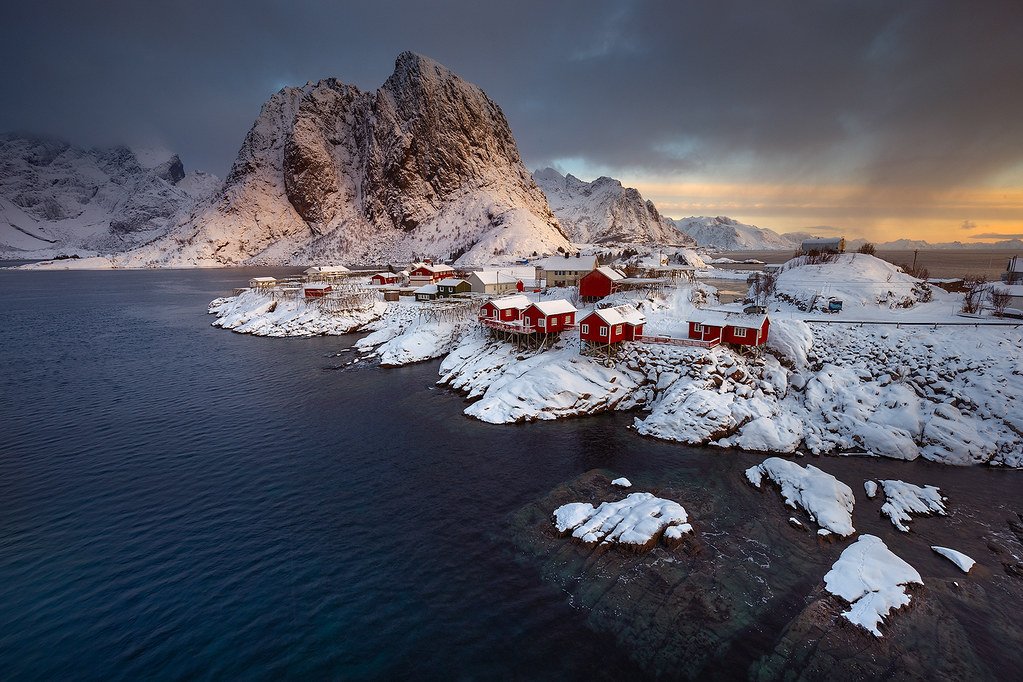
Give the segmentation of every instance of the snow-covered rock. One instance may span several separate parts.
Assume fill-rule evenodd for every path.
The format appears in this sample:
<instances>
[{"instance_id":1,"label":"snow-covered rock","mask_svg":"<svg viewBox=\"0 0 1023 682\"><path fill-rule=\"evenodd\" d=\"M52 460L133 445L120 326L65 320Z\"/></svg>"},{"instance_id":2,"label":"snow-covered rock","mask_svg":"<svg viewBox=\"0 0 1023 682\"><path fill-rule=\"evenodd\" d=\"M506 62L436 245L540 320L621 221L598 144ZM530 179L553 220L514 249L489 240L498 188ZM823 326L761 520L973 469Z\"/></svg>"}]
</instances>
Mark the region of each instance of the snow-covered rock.
<instances>
[{"instance_id":1,"label":"snow-covered rock","mask_svg":"<svg viewBox=\"0 0 1023 682\"><path fill-rule=\"evenodd\" d=\"M612 485L624 488L628 488L632 487L632 483L629 479L624 477L620 477L611 481L611 485Z\"/></svg>"},{"instance_id":2,"label":"snow-covered rock","mask_svg":"<svg viewBox=\"0 0 1023 682\"><path fill-rule=\"evenodd\" d=\"M864 488L866 496L870 499L872 499L876 497L878 489L878 485L874 480L868 480L864 482Z\"/></svg>"},{"instance_id":3,"label":"snow-covered rock","mask_svg":"<svg viewBox=\"0 0 1023 682\"><path fill-rule=\"evenodd\" d=\"M946 512L944 504L945 500L937 487L928 485L923 487L897 480L880 480L886 499L881 508L882 514L887 515L896 528L904 533L909 531L908 523L911 519L911 515L927 515L936 514L944 516Z\"/></svg>"},{"instance_id":4,"label":"snow-covered rock","mask_svg":"<svg viewBox=\"0 0 1023 682\"><path fill-rule=\"evenodd\" d=\"M852 608L841 614L849 621L864 628L878 637L882 637L879 627L889 613L909 604L911 599L905 587L910 584L923 584L920 574L911 566L889 550L881 539L872 535L861 535L857 541L845 549L838 560L824 578L825 586L828 591L849 603Z\"/></svg>"},{"instance_id":5,"label":"snow-covered rock","mask_svg":"<svg viewBox=\"0 0 1023 682\"><path fill-rule=\"evenodd\" d=\"M811 465L804 467L784 459L773 457L754 467L747 469L745 473L747 480L759 489L765 477L779 485L786 504L793 508L803 508L822 529L844 536L852 535L855 531L852 521L854 497L851 489L833 476Z\"/></svg>"},{"instance_id":6,"label":"snow-covered rock","mask_svg":"<svg viewBox=\"0 0 1023 682\"><path fill-rule=\"evenodd\" d=\"M806 235L799 233L781 235L772 230L742 223L725 216L709 217L702 216L677 219L672 221L677 229L693 238L699 246L721 251L772 250L793 250L798 248Z\"/></svg>"},{"instance_id":7,"label":"snow-covered rock","mask_svg":"<svg viewBox=\"0 0 1023 682\"><path fill-rule=\"evenodd\" d=\"M535 171L533 178L545 194L550 206L567 235L574 243L602 244L607 242L676 245L695 245L695 240L679 231L669 219L661 216L651 201L645 201L636 189L623 187L620 181L606 176L587 183L570 174L563 175L550 167Z\"/></svg>"},{"instance_id":8,"label":"snow-covered rock","mask_svg":"<svg viewBox=\"0 0 1023 682\"><path fill-rule=\"evenodd\" d=\"M303 337L323 335L341 335L350 333L381 316L387 308L387 304L380 302L371 303L358 309L342 312L330 312L325 310L318 299L292 298L274 299L270 294L254 290L246 290L237 296L216 299L210 303L208 312L217 316L212 326L252 335L271 337Z\"/></svg>"},{"instance_id":9,"label":"snow-covered rock","mask_svg":"<svg viewBox=\"0 0 1023 682\"><path fill-rule=\"evenodd\" d=\"M637 548L648 548L671 530L670 539L679 539L684 534L692 531L686 510L676 502L656 497L650 493L636 492L617 502L605 502L595 508L590 503L571 503L560 507L554 511L554 525L560 533L571 531L572 536L588 544L602 543L630 545Z\"/></svg>"},{"instance_id":10,"label":"snow-covered rock","mask_svg":"<svg viewBox=\"0 0 1023 682\"><path fill-rule=\"evenodd\" d=\"M954 564L965 573L968 573L976 563L974 559L958 551L949 548L938 546L931 546L932 550L938 554L946 558Z\"/></svg>"},{"instance_id":11,"label":"snow-covered rock","mask_svg":"<svg viewBox=\"0 0 1023 682\"><path fill-rule=\"evenodd\" d=\"M111 253L128 250L161 235L210 200L220 186L217 177L193 171L186 173L179 157L169 152L135 151L127 147L82 149L60 140L3 133L0 137L0 256L16 258L51 258L57 255ZM102 265L95 262L80 262L65 266L80 268Z\"/></svg>"},{"instance_id":12,"label":"snow-covered rock","mask_svg":"<svg viewBox=\"0 0 1023 682\"><path fill-rule=\"evenodd\" d=\"M461 264L477 264L572 249L542 194L523 165L503 112L483 91L434 61L407 51L398 56L394 71L381 88L370 93L331 78L299 87L286 87L267 100L246 138L218 200L163 239L131 254L126 265L202 265L307 263L312 261L361 262L410 261L414 255L455 260Z\"/></svg>"}]
</instances>

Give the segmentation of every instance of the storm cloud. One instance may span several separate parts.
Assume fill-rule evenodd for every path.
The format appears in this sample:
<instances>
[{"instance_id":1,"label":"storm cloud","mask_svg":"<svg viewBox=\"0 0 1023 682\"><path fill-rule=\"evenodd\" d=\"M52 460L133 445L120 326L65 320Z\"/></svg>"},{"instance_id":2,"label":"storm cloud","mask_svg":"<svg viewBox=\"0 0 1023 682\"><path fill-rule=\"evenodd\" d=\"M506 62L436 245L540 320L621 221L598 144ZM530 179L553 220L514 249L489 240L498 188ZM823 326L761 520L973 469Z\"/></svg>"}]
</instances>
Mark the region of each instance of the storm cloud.
<instances>
[{"instance_id":1,"label":"storm cloud","mask_svg":"<svg viewBox=\"0 0 1023 682\"><path fill-rule=\"evenodd\" d=\"M389 75L396 54L407 48L432 57L479 85L504 108L528 166L585 167L623 176L711 178L731 182L838 184L863 187L867 203L871 187L912 186L930 190L986 184L1019 187L1023 169L1023 6L1016 1L971 3L934 0L819 2L451 2L295 3L260 1L240 2L104 3L22 3L8 8L0 29L0 70L3 86L0 129L49 133L87 144L118 142L161 144L181 154L186 164L224 175L262 102L278 88L331 76L374 90Z\"/></svg>"}]
</instances>

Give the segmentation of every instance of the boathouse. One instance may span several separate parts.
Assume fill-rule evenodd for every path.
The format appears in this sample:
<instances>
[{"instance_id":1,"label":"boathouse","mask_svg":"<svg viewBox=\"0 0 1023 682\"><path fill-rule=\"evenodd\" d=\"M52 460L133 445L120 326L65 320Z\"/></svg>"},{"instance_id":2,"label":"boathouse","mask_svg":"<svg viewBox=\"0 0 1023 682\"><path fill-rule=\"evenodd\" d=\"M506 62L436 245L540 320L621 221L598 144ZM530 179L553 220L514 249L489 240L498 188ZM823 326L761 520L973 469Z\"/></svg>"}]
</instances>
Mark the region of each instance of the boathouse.
<instances>
[{"instance_id":1,"label":"boathouse","mask_svg":"<svg viewBox=\"0 0 1023 682\"><path fill-rule=\"evenodd\" d=\"M524 310L530 306L530 300L524 295L512 295L488 300L479 310L479 320L493 320L507 322L520 319Z\"/></svg>"},{"instance_id":2,"label":"boathouse","mask_svg":"<svg viewBox=\"0 0 1023 682\"><path fill-rule=\"evenodd\" d=\"M332 291L332 287L331 284L323 282L312 282L303 285L303 293L305 298L322 298Z\"/></svg>"},{"instance_id":3,"label":"boathouse","mask_svg":"<svg viewBox=\"0 0 1023 682\"><path fill-rule=\"evenodd\" d=\"M539 333L557 333L574 326L577 310L569 301L562 299L534 302L522 312L523 324L534 329Z\"/></svg>"},{"instance_id":4,"label":"boathouse","mask_svg":"<svg viewBox=\"0 0 1023 682\"><path fill-rule=\"evenodd\" d=\"M690 339L706 342L730 343L735 345L752 347L762 345L767 341L770 322L766 312L750 312L715 309L697 309L688 319Z\"/></svg>"},{"instance_id":5,"label":"boathouse","mask_svg":"<svg viewBox=\"0 0 1023 682\"><path fill-rule=\"evenodd\" d=\"M643 335L643 327L646 321L644 315L634 307L629 305L624 305L615 307L600 309L595 309L580 320L580 338L585 342L609 344L636 340Z\"/></svg>"},{"instance_id":6,"label":"boathouse","mask_svg":"<svg viewBox=\"0 0 1023 682\"><path fill-rule=\"evenodd\" d=\"M583 300L591 301L606 297L617 290L617 284L626 277L624 273L609 266L600 266L583 276L579 282L579 293Z\"/></svg>"}]
</instances>

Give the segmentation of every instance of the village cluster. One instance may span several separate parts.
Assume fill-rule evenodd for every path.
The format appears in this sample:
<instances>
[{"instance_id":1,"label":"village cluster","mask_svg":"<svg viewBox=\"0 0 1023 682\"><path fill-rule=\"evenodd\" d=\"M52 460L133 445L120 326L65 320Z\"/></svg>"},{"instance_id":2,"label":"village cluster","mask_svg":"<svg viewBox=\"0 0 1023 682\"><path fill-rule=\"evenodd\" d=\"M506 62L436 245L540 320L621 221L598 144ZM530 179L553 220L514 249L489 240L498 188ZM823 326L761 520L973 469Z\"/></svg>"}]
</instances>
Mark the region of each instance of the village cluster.
<instances>
[{"instance_id":1,"label":"village cluster","mask_svg":"<svg viewBox=\"0 0 1023 682\"><path fill-rule=\"evenodd\" d=\"M689 316L687 337L644 335L645 315L633 305L602 305L602 300L618 292L660 289L694 281L694 267L687 265L670 265L660 259L661 264L644 268L631 276L619 268L599 264L597 257L587 256L544 258L531 265L533 277L523 277L522 269L460 271L448 265L428 262L413 263L407 270L376 272L369 277L369 286L353 285L354 277L365 278L366 273L339 266L313 266L301 276L280 280L270 277L251 278L249 288L275 295L318 300L323 305L361 293L379 292L385 301L397 301L404 295L422 303L461 303L460 307L478 305L477 319L495 338L514 343L524 348L542 348L552 343L564 332L578 332L582 354L612 358L622 342L631 341L711 348L725 342L743 350L766 344L770 322L765 306L729 304L697 309ZM540 298L541 291L566 289L572 298ZM580 309L577 304L592 307Z\"/></svg>"}]
</instances>

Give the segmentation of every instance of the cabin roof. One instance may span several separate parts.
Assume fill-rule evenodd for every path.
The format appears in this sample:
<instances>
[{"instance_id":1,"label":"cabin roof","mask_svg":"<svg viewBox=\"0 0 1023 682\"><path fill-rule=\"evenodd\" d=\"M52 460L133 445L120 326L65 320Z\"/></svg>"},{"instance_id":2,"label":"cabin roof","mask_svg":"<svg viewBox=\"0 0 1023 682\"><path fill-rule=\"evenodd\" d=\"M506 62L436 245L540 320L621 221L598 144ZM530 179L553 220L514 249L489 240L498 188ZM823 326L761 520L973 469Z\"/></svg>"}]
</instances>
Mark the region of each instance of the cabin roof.
<instances>
[{"instance_id":1,"label":"cabin roof","mask_svg":"<svg viewBox=\"0 0 1023 682\"><path fill-rule=\"evenodd\" d=\"M618 307L598 309L593 310L591 315L596 315L606 323L612 326L623 324L629 324L635 326L643 324L646 322L645 316L638 310L634 307L629 305L616 306Z\"/></svg>"},{"instance_id":2,"label":"cabin roof","mask_svg":"<svg viewBox=\"0 0 1023 682\"><path fill-rule=\"evenodd\" d=\"M697 309L689 316L688 321L714 327L724 327L728 326L737 328L760 329L763 325L768 316L764 313L754 314L746 314L740 311L717 309Z\"/></svg>"},{"instance_id":3,"label":"cabin roof","mask_svg":"<svg viewBox=\"0 0 1023 682\"><path fill-rule=\"evenodd\" d=\"M438 293L438 286L435 284L429 284L416 288L414 291L415 294L434 294Z\"/></svg>"},{"instance_id":4,"label":"cabin roof","mask_svg":"<svg viewBox=\"0 0 1023 682\"><path fill-rule=\"evenodd\" d=\"M418 263L413 265L411 269L424 269L430 272L436 273L441 272L450 272L454 271L454 268L448 265L442 264L434 264Z\"/></svg>"},{"instance_id":5,"label":"cabin roof","mask_svg":"<svg viewBox=\"0 0 1023 682\"><path fill-rule=\"evenodd\" d=\"M580 257L550 257L542 259L536 262L536 265L546 271L559 271L588 272L593 270L596 265L596 256L582 256Z\"/></svg>"},{"instance_id":6,"label":"cabin roof","mask_svg":"<svg viewBox=\"0 0 1023 682\"><path fill-rule=\"evenodd\" d=\"M306 289L317 290L328 289L332 288L329 283L308 283L302 286Z\"/></svg>"},{"instance_id":7,"label":"cabin roof","mask_svg":"<svg viewBox=\"0 0 1023 682\"><path fill-rule=\"evenodd\" d=\"M277 282L276 278L272 277L255 277L250 279L250 281L257 282Z\"/></svg>"},{"instance_id":8,"label":"cabin roof","mask_svg":"<svg viewBox=\"0 0 1023 682\"><path fill-rule=\"evenodd\" d=\"M497 271L489 270L487 271L475 271L470 276L477 278L481 283L486 284L515 283L519 278Z\"/></svg>"},{"instance_id":9,"label":"cabin roof","mask_svg":"<svg viewBox=\"0 0 1023 682\"><path fill-rule=\"evenodd\" d=\"M345 266L313 266L303 271L307 274L318 274L341 273L347 273L351 271Z\"/></svg>"},{"instance_id":10,"label":"cabin roof","mask_svg":"<svg viewBox=\"0 0 1023 682\"><path fill-rule=\"evenodd\" d=\"M612 281L616 281L625 279L625 274L618 270L609 266L599 266L594 271L602 274Z\"/></svg>"},{"instance_id":11,"label":"cabin roof","mask_svg":"<svg viewBox=\"0 0 1023 682\"><path fill-rule=\"evenodd\" d=\"M455 287L461 284L468 284L467 280L459 279L448 278L439 282L438 281L438 286L449 287Z\"/></svg>"},{"instance_id":12,"label":"cabin roof","mask_svg":"<svg viewBox=\"0 0 1023 682\"><path fill-rule=\"evenodd\" d=\"M488 303L492 304L496 308L500 310L511 309L524 309L530 306L531 301L524 295L511 295L503 297L491 299Z\"/></svg>"},{"instance_id":13,"label":"cabin roof","mask_svg":"<svg viewBox=\"0 0 1023 682\"><path fill-rule=\"evenodd\" d=\"M545 301L533 302L530 307L534 307L538 310L545 316L577 312L577 310L569 301L562 299L557 299Z\"/></svg>"}]
</instances>

